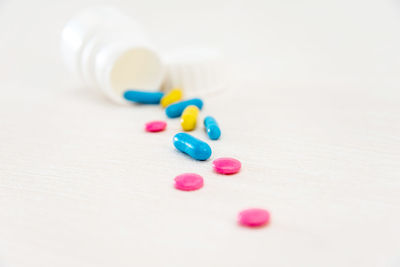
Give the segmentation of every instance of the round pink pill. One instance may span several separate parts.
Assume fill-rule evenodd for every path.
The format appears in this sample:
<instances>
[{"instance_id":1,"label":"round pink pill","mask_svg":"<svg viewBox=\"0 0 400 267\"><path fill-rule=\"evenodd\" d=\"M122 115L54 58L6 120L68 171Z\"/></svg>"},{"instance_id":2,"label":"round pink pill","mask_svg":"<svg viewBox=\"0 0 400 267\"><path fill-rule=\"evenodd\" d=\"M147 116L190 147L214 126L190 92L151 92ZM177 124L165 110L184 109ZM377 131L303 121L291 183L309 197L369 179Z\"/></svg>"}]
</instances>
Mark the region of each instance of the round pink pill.
<instances>
[{"instance_id":1,"label":"round pink pill","mask_svg":"<svg viewBox=\"0 0 400 267\"><path fill-rule=\"evenodd\" d=\"M252 209L248 209L240 212L238 216L238 221L241 225L249 227L257 227L262 226L268 223L270 219L270 214L267 210L254 208Z\"/></svg>"},{"instance_id":2,"label":"round pink pill","mask_svg":"<svg viewBox=\"0 0 400 267\"><path fill-rule=\"evenodd\" d=\"M185 173L175 177L175 188L185 191L191 191L199 189L203 187L203 179L200 175L193 173Z\"/></svg>"},{"instance_id":3,"label":"round pink pill","mask_svg":"<svg viewBox=\"0 0 400 267\"><path fill-rule=\"evenodd\" d=\"M167 124L165 121L152 121L145 124L145 130L148 132L158 132L162 131L166 128Z\"/></svg>"},{"instance_id":4,"label":"round pink pill","mask_svg":"<svg viewBox=\"0 0 400 267\"><path fill-rule=\"evenodd\" d=\"M233 158L220 158L215 160L214 159L213 163L215 171L221 174L234 174L240 171L241 167L241 163L240 161Z\"/></svg>"}]
</instances>

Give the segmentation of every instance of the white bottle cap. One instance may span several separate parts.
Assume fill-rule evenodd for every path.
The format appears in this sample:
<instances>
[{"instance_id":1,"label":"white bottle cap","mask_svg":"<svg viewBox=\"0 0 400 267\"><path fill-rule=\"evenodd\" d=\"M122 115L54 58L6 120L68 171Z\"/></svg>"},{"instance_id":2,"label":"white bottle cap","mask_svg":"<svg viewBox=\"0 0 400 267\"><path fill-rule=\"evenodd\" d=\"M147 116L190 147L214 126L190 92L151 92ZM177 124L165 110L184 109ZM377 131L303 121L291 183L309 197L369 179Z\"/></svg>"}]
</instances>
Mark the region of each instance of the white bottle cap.
<instances>
[{"instance_id":1,"label":"white bottle cap","mask_svg":"<svg viewBox=\"0 0 400 267\"><path fill-rule=\"evenodd\" d=\"M159 91L164 79L165 69L161 58L145 36L140 26L129 17L124 15L117 9L110 7L95 7L81 11L66 24L62 32L62 38L61 47L64 60L68 68L83 82L89 87L102 89L105 94L117 102L126 102L123 98L123 92L128 89L148 90Z\"/></svg>"},{"instance_id":2,"label":"white bottle cap","mask_svg":"<svg viewBox=\"0 0 400 267\"><path fill-rule=\"evenodd\" d=\"M186 97L195 96L202 96L218 92L226 88L226 69L223 63L221 53L217 50L209 48L199 47L187 47L167 54L164 58L164 61L166 65L166 77L163 87L165 91L175 88L182 88Z\"/></svg>"}]
</instances>

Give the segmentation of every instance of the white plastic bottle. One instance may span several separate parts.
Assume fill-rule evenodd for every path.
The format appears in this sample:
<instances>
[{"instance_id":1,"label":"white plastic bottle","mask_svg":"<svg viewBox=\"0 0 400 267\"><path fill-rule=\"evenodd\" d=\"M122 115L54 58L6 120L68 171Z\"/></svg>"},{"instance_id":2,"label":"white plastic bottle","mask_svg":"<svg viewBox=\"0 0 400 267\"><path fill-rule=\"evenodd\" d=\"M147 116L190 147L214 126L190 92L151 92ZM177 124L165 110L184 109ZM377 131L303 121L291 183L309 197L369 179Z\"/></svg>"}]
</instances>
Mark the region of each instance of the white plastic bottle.
<instances>
[{"instance_id":1,"label":"white plastic bottle","mask_svg":"<svg viewBox=\"0 0 400 267\"><path fill-rule=\"evenodd\" d=\"M77 77L89 87L101 89L109 98L121 103L125 102L122 95L126 89L133 89L155 91L159 90L164 80L165 68L160 56L152 45L147 39L139 26L129 17L119 12L119 10L111 7L95 7L81 11L67 23L62 32L61 50L66 65Z\"/></svg>"}]
</instances>

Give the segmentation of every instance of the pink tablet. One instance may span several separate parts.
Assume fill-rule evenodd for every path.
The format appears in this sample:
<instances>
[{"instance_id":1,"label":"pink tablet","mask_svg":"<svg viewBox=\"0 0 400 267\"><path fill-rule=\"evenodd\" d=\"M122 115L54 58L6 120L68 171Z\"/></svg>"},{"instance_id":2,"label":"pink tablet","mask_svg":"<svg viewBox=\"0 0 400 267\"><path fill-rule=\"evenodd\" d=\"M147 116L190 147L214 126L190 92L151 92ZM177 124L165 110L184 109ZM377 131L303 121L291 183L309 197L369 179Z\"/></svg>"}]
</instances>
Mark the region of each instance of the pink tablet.
<instances>
[{"instance_id":1,"label":"pink tablet","mask_svg":"<svg viewBox=\"0 0 400 267\"><path fill-rule=\"evenodd\" d=\"M167 123L164 121L152 121L145 124L145 130L148 132L159 132L165 130Z\"/></svg>"},{"instance_id":2,"label":"pink tablet","mask_svg":"<svg viewBox=\"0 0 400 267\"><path fill-rule=\"evenodd\" d=\"M184 173L175 177L175 188L185 191L190 191L197 190L203 187L203 179L200 175L193 173Z\"/></svg>"},{"instance_id":3,"label":"pink tablet","mask_svg":"<svg viewBox=\"0 0 400 267\"><path fill-rule=\"evenodd\" d=\"M219 158L215 160L214 159L213 163L215 171L221 174L234 174L240 171L241 167L241 163L240 161L233 158Z\"/></svg>"}]
</instances>

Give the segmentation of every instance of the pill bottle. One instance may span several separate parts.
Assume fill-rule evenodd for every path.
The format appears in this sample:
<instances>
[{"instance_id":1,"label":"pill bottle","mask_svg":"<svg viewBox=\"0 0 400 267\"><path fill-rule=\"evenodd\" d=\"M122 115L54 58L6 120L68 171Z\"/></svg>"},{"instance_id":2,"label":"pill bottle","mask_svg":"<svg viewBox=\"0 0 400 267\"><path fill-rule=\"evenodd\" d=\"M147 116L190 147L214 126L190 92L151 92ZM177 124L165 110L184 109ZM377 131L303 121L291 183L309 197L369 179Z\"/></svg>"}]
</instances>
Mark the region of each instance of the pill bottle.
<instances>
[{"instance_id":1,"label":"pill bottle","mask_svg":"<svg viewBox=\"0 0 400 267\"><path fill-rule=\"evenodd\" d=\"M94 7L83 10L67 22L62 31L61 38L61 50L64 61L70 71L83 83L88 87L100 89L111 99L120 103L125 103L123 92L128 89L136 89L152 91L159 91L164 80L165 70L163 61L154 46L149 42L142 29L131 17L125 15L115 8L107 6Z\"/></svg>"}]
</instances>

